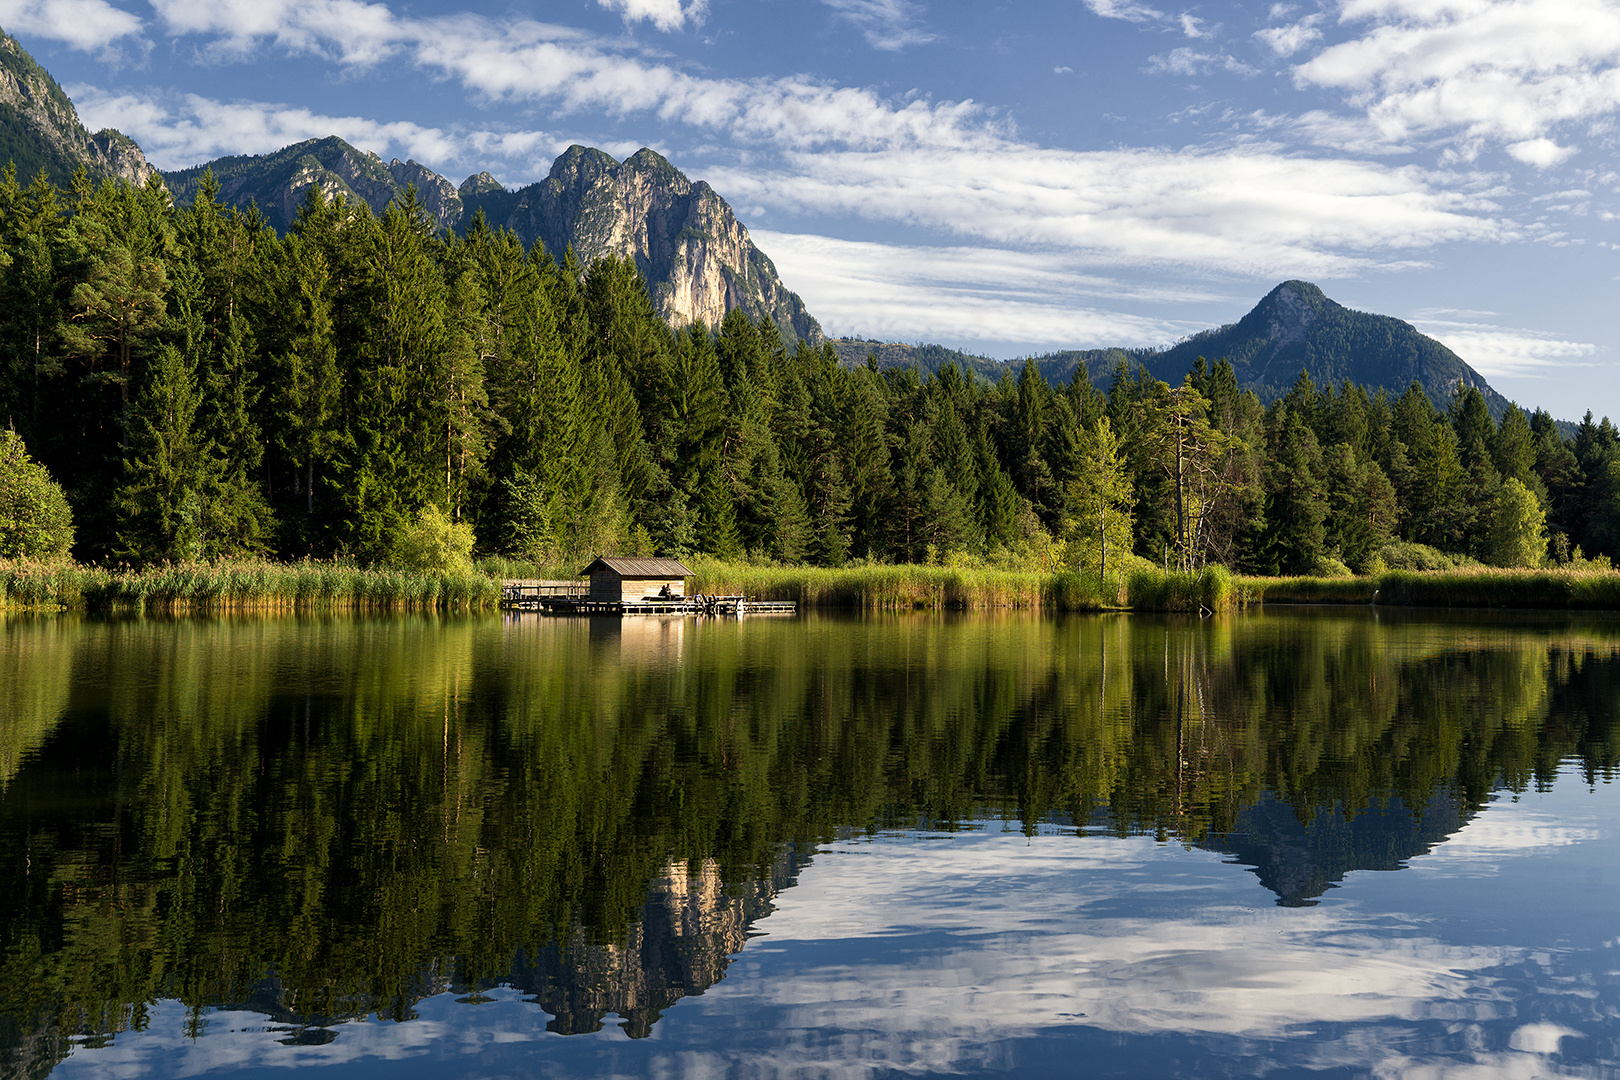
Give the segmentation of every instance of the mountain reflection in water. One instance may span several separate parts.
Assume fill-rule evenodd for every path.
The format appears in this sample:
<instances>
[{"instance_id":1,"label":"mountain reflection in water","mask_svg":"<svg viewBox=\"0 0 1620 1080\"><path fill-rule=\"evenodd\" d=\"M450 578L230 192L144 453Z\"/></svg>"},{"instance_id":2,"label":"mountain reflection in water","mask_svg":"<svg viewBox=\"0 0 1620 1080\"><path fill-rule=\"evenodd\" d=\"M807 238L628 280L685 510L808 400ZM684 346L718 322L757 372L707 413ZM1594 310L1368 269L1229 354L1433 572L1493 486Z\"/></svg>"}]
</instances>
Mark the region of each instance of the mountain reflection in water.
<instances>
[{"instance_id":1,"label":"mountain reflection in water","mask_svg":"<svg viewBox=\"0 0 1620 1080\"><path fill-rule=\"evenodd\" d=\"M206 1042L211 1016L257 1015L287 1053L314 1053L362 1017L408 1021L450 996L499 1008L513 992L545 1011L539 1027L558 1036L598 1032L611 1014L630 1037L651 1035L678 1002L714 987L771 914L813 864L880 834L949 837L1001 820L1032 838L1053 822L1080 844L1111 837L1224 856L1249 867L1282 907L1310 906L1354 870L1399 870L1466 827L1497 792L1543 790L1564 767L1591 785L1619 759L1620 626L1602 621L1355 613L1209 619L937 617L763 621L293 618L105 621L15 618L0 622L0 1070L42 1077L70 1055L89 1063L181 1007L185 1030ZM1113 919L1146 917L1157 894L1091 881L1068 892ZM1157 960L1125 951L1122 986L1151 984ZM1285 959L1310 967L1308 942ZM1180 975L1204 963L1177 952Z\"/></svg>"}]
</instances>

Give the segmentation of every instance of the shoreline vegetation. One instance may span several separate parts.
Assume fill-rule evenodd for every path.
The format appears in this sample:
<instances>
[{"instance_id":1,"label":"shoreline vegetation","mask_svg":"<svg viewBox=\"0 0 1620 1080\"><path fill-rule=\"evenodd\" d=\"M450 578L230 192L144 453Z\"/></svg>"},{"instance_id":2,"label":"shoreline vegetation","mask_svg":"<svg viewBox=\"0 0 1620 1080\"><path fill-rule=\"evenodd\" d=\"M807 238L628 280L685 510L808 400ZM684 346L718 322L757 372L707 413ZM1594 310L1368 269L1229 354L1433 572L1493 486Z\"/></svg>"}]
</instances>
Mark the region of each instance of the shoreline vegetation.
<instances>
[{"instance_id":1,"label":"shoreline vegetation","mask_svg":"<svg viewBox=\"0 0 1620 1080\"><path fill-rule=\"evenodd\" d=\"M441 611L495 609L500 599L500 580L476 571L417 571L395 568L369 568L344 560L279 563L266 560L245 560L214 563L164 564L143 568L87 566L73 562L0 562L0 609L61 609L105 613L157 614L205 611L343 610L352 611Z\"/></svg>"},{"instance_id":2,"label":"shoreline vegetation","mask_svg":"<svg viewBox=\"0 0 1620 1080\"><path fill-rule=\"evenodd\" d=\"M1254 606L1319 604L1424 607L1620 611L1620 572L1601 568L1398 570L1356 577L1239 577L1217 565L1194 571L1164 570L1138 558L1102 583L1095 574L957 566L870 564L839 568L757 565L694 557L691 591L796 601L802 609L893 610L988 610L1222 612ZM156 614L221 611L322 611L397 612L494 610L503 577L573 577L570 569L520 567L499 559L465 570L425 571L363 566L347 560L286 562L240 561L109 568L66 562L0 562L0 610L65 610L101 613Z\"/></svg>"}]
</instances>

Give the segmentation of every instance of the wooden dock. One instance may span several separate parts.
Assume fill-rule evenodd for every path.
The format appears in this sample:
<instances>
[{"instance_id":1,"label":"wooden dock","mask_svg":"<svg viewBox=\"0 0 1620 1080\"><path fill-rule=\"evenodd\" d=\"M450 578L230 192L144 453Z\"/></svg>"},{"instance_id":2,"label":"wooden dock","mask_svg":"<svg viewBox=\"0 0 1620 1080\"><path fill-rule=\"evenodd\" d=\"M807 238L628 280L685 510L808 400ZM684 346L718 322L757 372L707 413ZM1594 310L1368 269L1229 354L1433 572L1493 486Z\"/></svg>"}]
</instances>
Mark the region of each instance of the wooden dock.
<instances>
[{"instance_id":1,"label":"wooden dock","mask_svg":"<svg viewBox=\"0 0 1620 1080\"><path fill-rule=\"evenodd\" d=\"M797 610L796 602L756 600L742 595L704 595L665 597L645 597L638 600L610 601L591 598L588 584L572 581L511 580L503 582L501 605L502 610L559 615L684 615L737 616L767 614L794 614Z\"/></svg>"}]
</instances>

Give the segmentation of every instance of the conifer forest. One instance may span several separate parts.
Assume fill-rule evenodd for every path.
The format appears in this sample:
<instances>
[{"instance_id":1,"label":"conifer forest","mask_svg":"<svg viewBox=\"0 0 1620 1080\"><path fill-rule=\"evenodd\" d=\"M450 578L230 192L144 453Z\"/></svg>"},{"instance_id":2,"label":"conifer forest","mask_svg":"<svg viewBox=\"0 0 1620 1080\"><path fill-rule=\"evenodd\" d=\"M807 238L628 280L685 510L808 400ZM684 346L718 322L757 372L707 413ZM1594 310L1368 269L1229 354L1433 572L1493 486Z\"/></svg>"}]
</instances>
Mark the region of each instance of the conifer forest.
<instances>
[{"instance_id":1,"label":"conifer forest","mask_svg":"<svg viewBox=\"0 0 1620 1080\"><path fill-rule=\"evenodd\" d=\"M1051 387L1031 367L995 383L951 365L925 377L912 368L841 367L832 348L785 342L775 326L732 313L718 329L663 324L633 263L609 257L586 267L475 220L464 236L436 232L411 191L379 215L311 189L289 231L279 236L254 212L224 208L206 179L190 207L175 208L163 186L22 184L9 172L0 187L0 419L64 493L73 517L72 554L83 561L146 563L260 555L389 561L424 513L472 529L478 551L555 566L597 553L686 554L836 566L851 562L1034 562L1097 571L1126 556L1189 569L1213 563L1254 574L1330 573L1398 565L1544 565L1620 552L1620 437L1607 418L1564 435L1549 414L1511 408L1495 419L1477 388L1436 404L1415 386L1401 395L1300 381L1270 404L1241 389L1229 364L1211 356L1173 386L1121 365L1102 390L1081 369L1069 386Z\"/></svg>"}]
</instances>

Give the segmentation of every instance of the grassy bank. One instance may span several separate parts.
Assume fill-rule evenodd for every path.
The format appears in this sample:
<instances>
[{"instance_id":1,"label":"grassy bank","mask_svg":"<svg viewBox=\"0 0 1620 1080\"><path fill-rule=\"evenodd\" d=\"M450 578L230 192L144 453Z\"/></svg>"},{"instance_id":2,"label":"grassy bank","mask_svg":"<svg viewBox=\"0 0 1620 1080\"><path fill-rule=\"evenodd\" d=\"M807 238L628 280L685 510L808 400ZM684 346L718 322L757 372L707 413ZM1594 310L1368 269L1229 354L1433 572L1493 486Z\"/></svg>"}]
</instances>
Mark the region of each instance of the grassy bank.
<instances>
[{"instance_id":1,"label":"grassy bank","mask_svg":"<svg viewBox=\"0 0 1620 1080\"><path fill-rule=\"evenodd\" d=\"M764 566L691 557L692 590L709 594L741 594L760 599L797 601L801 608L875 610L1223 611L1249 604L1329 604L1620 611L1620 572L1600 569L1507 570L1479 567L1429 572L1403 570L1362 577L1235 578L1218 566L1195 573L1166 572L1141 560L1102 584L1095 575L992 568L912 565L861 565L835 569L799 566ZM0 563L0 608L50 608L110 612L158 613L200 610L351 610L414 611L491 609L497 606L504 567L481 565L476 572L449 575L362 566L340 561L284 563L253 561L111 569L70 563Z\"/></svg>"},{"instance_id":2,"label":"grassy bank","mask_svg":"<svg viewBox=\"0 0 1620 1080\"><path fill-rule=\"evenodd\" d=\"M1620 610L1620 571L1593 569L1515 570L1477 567L1437 572L1394 571L1358 578L1239 578L1237 590L1252 601L1277 604L1369 604L1411 606L1583 610Z\"/></svg>"},{"instance_id":3,"label":"grassy bank","mask_svg":"<svg viewBox=\"0 0 1620 1080\"><path fill-rule=\"evenodd\" d=\"M741 594L760 599L797 601L801 607L873 610L946 609L964 610L1019 609L1082 611L1127 609L1161 611L1225 610L1238 600L1229 573L1215 566L1193 575L1142 567L1102 582L1096 576L1071 573L916 565L868 565L838 568L756 566L693 558L686 563L694 572L691 589L708 594Z\"/></svg>"},{"instance_id":4,"label":"grassy bank","mask_svg":"<svg viewBox=\"0 0 1620 1080\"><path fill-rule=\"evenodd\" d=\"M281 563L256 560L210 564L161 565L139 569L113 569L69 563L0 563L0 606L144 613L204 610L342 609L385 610L443 610L492 608L498 604L500 581L478 573L450 575L381 568L365 568L346 561Z\"/></svg>"}]
</instances>

